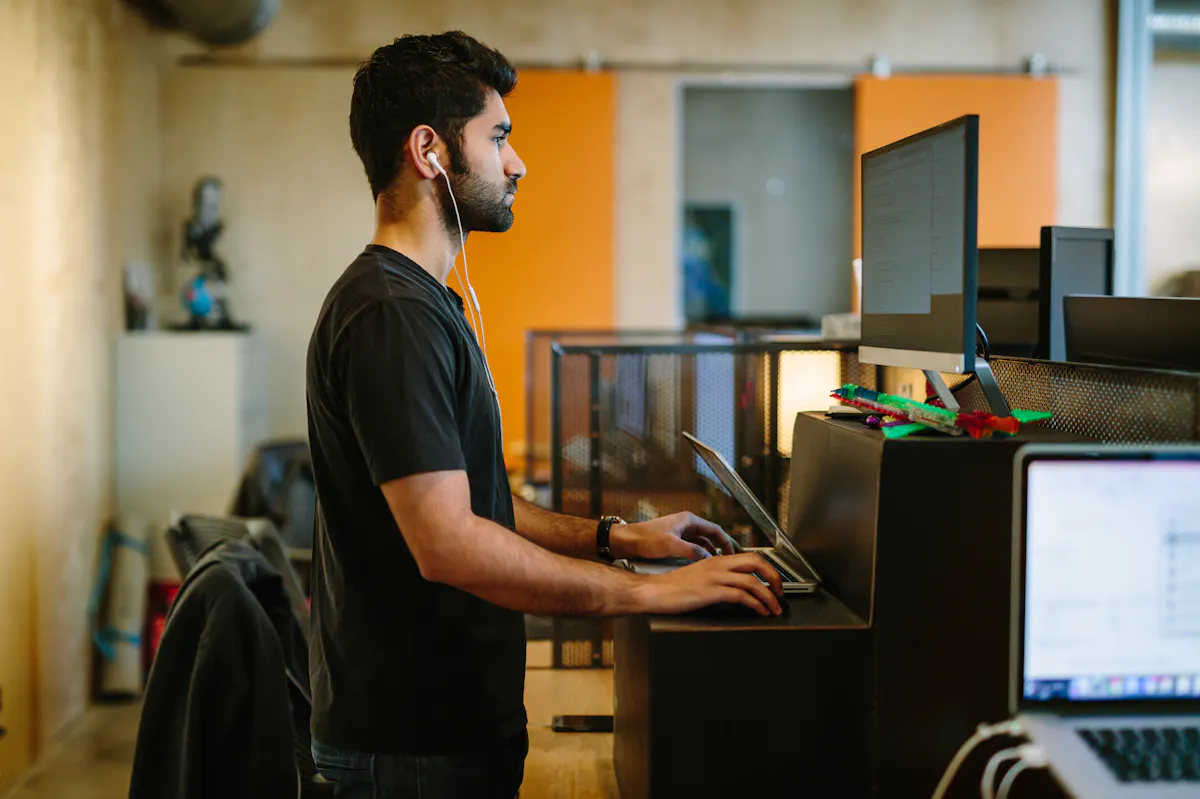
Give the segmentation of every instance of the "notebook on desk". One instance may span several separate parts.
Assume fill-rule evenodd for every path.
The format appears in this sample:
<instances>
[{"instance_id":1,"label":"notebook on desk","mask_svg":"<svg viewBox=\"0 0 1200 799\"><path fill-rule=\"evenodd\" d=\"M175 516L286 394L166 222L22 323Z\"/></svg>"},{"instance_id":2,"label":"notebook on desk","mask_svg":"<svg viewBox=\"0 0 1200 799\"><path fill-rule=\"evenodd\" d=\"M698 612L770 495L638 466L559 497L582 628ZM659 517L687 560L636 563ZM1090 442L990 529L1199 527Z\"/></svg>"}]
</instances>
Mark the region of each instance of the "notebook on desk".
<instances>
[{"instance_id":1,"label":"notebook on desk","mask_svg":"<svg viewBox=\"0 0 1200 799\"><path fill-rule=\"evenodd\" d=\"M820 584L819 576L782 530L772 515L766 511L757 498L737 473L720 454L685 431L684 436L699 456L710 468L724 487L746 512L767 538L770 547L747 549L759 554L780 574L785 595L812 594ZM630 562L627 567L638 573L654 574L672 570L686 564L680 561L664 562Z\"/></svg>"},{"instance_id":2,"label":"notebook on desk","mask_svg":"<svg viewBox=\"0 0 1200 799\"><path fill-rule=\"evenodd\" d=\"M1098 799L1129 797L1169 799L1200 796L1200 446L1090 447L1083 445L1029 445L1018 452L1015 476L1011 706L1031 740L1045 750L1050 768L1070 795Z\"/></svg>"}]
</instances>

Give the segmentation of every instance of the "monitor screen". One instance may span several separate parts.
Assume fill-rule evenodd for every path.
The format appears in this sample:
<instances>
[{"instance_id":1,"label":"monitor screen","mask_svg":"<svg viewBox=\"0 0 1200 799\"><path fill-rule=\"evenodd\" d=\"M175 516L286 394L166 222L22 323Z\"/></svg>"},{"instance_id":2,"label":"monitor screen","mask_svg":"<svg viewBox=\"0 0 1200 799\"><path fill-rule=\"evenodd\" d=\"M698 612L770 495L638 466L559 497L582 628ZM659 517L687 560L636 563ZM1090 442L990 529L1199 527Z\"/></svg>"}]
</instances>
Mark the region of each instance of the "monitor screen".
<instances>
[{"instance_id":1,"label":"monitor screen","mask_svg":"<svg viewBox=\"0 0 1200 799\"><path fill-rule=\"evenodd\" d=\"M1064 298L1068 295L1111 295L1113 291L1113 230L1100 228L1074 228L1049 226L1042 229L1041 260L1042 307L1039 316L1039 341L1037 357L1055 361L1066 361Z\"/></svg>"},{"instance_id":2,"label":"monitor screen","mask_svg":"<svg viewBox=\"0 0 1200 799\"><path fill-rule=\"evenodd\" d=\"M957 373L969 371L974 367L977 251L978 117L969 115L862 156L862 327L860 360L869 363Z\"/></svg>"},{"instance_id":3,"label":"monitor screen","mask_svg":"<svg viewBox=\"0 0 1200 799\"><path fill-rule=\"evenodd\" d=\"M784 538L774 518L769 514L746 484L720 453L685 431L684 436L692 446L697 457L701 459L718 479L722 485L738 502L764 534L772 546L779 545L780 539Z\"/></svg>"},{"instance_id":4,"label":"monitor screen","mask_svg":"<svg viewBox=\"0 0 1200 799\"><path fill-rule=\"evenodd\" d=\"M1063 294L1079 294L1102 295L1111 293L1111 253L1112 245L1111 240L1092 238L1064 238L1056 241L1054 255L1054 279L1063 281Z\"/></svg>"},{"instance_id":5,"label":"monitor screen","mask_svg":"<svg viewBox=\"0 0 1200 799\"><path fill-rule=\"evenodd\" d=\"M1063 309L1065 357L1068 361L1136 368L1200 372L1200 298L1148 297L1123 297L1068 295L1063 298Z\"/></svg>"},{"instance_id":6,"label":"monitor screen","mask_svg":"<svg viewBox=\"0 0 1200 799\"><path fill-rule=\"evenodd\" d=\"M1200 455L1193 450L1190 455L1079 460L1054 458L1029 462L1025 475L1025 538L1021 689L1024 703L1200 699Z\"/></svg>"}]
</instances>

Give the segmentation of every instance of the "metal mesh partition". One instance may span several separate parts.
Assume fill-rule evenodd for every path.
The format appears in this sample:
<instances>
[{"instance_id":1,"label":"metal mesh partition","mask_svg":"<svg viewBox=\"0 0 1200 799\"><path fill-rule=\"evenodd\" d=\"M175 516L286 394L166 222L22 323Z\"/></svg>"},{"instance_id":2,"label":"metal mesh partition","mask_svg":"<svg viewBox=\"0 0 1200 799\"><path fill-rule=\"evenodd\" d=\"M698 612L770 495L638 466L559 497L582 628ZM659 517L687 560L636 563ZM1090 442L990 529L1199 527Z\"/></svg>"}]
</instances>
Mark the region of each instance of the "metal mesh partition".
<instances>
[{"instance_id":1,"label":"metal mesh partition","mask_svg":"<svg viewBox=\"0 0 1200 799\"><path fill-rule=\"evenodd\" d=\"M997 381L1011 407L1052 412L1055 416L1044 424L1050 428L1110 443L1138 443L1194 441L1200 438L1200 374L1119 368L1012 358L994 357L990 362ZM981 409L987 406L977 383L963 388L957 395L965 409Z\"/></svg>"},{"instance_id":2,"label":"metal mesh partition","mask_svg":"<svg viewBox=\"0 0 1200 799\"><path fill-rule=\"evenodd\" d=\"M791 440L791 422L798 411L829 407L829 391L847 381L875 386L875 367L861 367L851 351L810 339L802 342L761 342L730 344L654 343L587 346L558 342L552 346L552 395L559 398L552 422L552 508L578 516L620 515L630 522L687 510L712 519L751 543L762 543L742 513L681 436L686 430L723 454L768 508L786 508L782 495Z\"/></svg>"},{"instance_id":3,"label":"metal mesh partition","mask_svg":"<svg viewBox=\"0 0 1200 799\"><path fill-rule=\"evenodd\" d=\"M605 346L610 345L703 340L714 336L700 331L693 333L659 330L531 330L526 333L525 373L526 399L525 483L536 486L544 486L550 482L551 441L552 433L551 378L550 370L552 349L555 343L571 346ZM719 338L725 341L732 340L726 337Z\"/></svg>"},{"instance_id":4,"label":"metal mesh partition","mask_svg":"<svg viewBox=\"0 0 1200 799\"><path fill-rule=\"evenodd\" d=\"M861 367L851 351L808 340L803 342L703 343L723 340L707 332L675 337L608 339L549 338L549 360L551 508L573 515L592 518L612 513L632 522L686 510L719 523L744 544L764 544L745 515L681 436L686 430L722 453L768 508L786 509L787 460L780 443L790 449L792 420L798 411L829 406L829 391L849 380L868 386L876 385L876 367ZM551 623L555 667L611 667L612 637L597 620L554 618Z\"/></svg>"}]
</instances>

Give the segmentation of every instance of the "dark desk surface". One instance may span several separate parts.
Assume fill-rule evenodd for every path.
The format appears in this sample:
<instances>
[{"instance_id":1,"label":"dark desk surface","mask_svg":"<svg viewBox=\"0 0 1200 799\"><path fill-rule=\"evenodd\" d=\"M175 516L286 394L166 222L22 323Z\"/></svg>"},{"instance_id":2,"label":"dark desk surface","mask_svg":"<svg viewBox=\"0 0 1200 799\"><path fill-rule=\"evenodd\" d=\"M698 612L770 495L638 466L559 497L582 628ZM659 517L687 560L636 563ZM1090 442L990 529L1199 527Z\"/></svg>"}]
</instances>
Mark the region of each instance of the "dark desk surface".
<instances>
[{"instance_id":1,"label":"dark desk surface","mask_svg":"<svg viewBox=\"0 0 1200 799\"><path fill-rule=\"evenodd\" d=\"M615 628L615 715L614 760L623 799L650 799L673 796L721 799L744 796L749 786L765 794L794 795L800 783L810 796L864 797L869 776L871 680L870 635L865 623L831 595L821 590L811 595L788 597L789 608L783 616L632 616L619 619ZM705 745L718 741L732 751L752 752L758 762L792 766L748 772L725 758L704 756Z\"/></svg>"},{"instance_id":2,"label":"dark desk surface","mask_svg":"<svg viewBox=\"0 0 1200 799\"><path fill-rule=\"evenodd\" d=\"M744 615L705 616L703 612L674 616L647 616L646 620L651 634L673 633L768 632L808 630L857 629L867 627L866 623L833 596L819 589L815 594L788 596L789 608L781 615L768 617Z\"/></svg>"}]
</instances>

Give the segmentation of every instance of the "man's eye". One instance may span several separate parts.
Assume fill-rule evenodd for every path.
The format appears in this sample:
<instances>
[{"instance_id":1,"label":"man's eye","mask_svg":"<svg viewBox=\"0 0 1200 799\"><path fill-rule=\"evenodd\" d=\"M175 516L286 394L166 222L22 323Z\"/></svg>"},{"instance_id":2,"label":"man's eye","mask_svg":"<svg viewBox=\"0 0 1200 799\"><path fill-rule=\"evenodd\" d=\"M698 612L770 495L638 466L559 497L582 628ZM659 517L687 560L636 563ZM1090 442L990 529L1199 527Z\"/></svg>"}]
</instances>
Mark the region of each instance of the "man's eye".
<instances>
[{"instance_id":1,"label":"man's eye","mask_svg":"<svg viewBox=\"0 0 1200 799\"><path fill-rule=\"evenodd\" d=\"M502 135L500 136L494 137L493 141L498 145L496 146L502 146L506 137Z\"/></svg>"}]
</instances>

